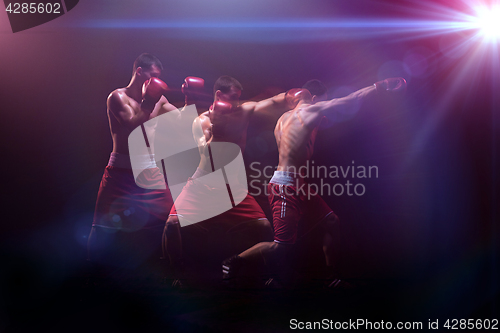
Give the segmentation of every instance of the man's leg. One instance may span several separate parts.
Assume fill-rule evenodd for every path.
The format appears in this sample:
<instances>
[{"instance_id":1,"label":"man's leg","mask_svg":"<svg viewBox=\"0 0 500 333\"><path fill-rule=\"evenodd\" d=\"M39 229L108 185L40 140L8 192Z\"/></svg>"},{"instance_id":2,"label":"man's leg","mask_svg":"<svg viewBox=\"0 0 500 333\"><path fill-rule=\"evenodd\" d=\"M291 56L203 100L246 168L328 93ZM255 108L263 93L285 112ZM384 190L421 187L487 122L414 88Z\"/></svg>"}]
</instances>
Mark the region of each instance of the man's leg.
<instances>
[{"instance_id":1,"label":"man's leg","mask_svg":"<svg viewBox=\"0 0 500 333\"><path fill-rule=\"evenodd\" d=\"M178 220L177 216L170 215L167 221L163 232L162 241L163 257L165 258L168 256L174 279L173 286L175 286L178 279L180 279L183 273L182 252L182 240L179 220Z\"/></svg>"},{"instance_id":2,"label":"man's leg","mask_svg":"<svg viewBox=\"0 0 500 333\"><path fill-rule=\"evenodd\" d=\"M273 233L271 225L267 219L263 218L243 222L234 225L226 231L225 238L228 243L229 247L231 253L236 253L243 252L227 259L223 261L223 279L229 279L235 277L242 266L251 267L259 269L268 266L269 259L276 250L273 240Z\"/></svg>"},{"instance_id":3,"label":"man's leg","mask_svg":"<svg viewBox=\"0 0 500 333\"><path fill-rule=\"evenodd\" d=\"M269 200L273 216L274 236L274 242L261 242L241 253L240 255L231 257L223 262L223 278L228 279L237 276L239 269L243 266L248 264L267 265L276 269L286 276L291 270L290 259L292 254L297 233L298 220L300 219L300 210L299 199L293 195L285 197L285 194L294 193L292 187L290 191L285 193L282 185L268 184Z\"/></svg>"},{"instance_id":4,"label":"man's leg","mask_svg":"<svg viewBox=\"0 0 500 333\"><path fill-rule=\"evenodd\" d=\"M324 252L327 270L330 274L340 275L339 267L340 253L340 222L338 218L333 212L327 216L322 223L324 227L323 244L323 252Z\"/></svg>"},{"instance_id":5,"label":"man's leg","mask_svg":"<svg viewBox=\"0 0 500 333\"><path fill-rule=\"evenodd\" d=\"M271 268L271 273L278 273L283 280L289 277L292 265L291 262L294 245L292 244L285 244L274 242L261 242L246 250L238 255L225 260L222 265L223 271L223 279L230 279L238 276L240 269L244 266L256 265L261 267L265 266Z\"/></svg>"},{"instance_id":6,"label":"man's leg","mask_svg":"<svg viewBox=\"0 0 500 333\"><path fill-rule=\"evenodd\" d=\"M325 231L323 237L323 249L326 263L325 282L325 286L333 290L345 290L352 289L354 286L350 283L345 281L340 268L340 252L341 248L340 239L340 220L333 212L322 221Z\"/></svg>"},{"instance_id":7,"label":"man's leg","mask_svg":"<svg viewBox=\"0 0 500 333\"><path fill-rule=\"evenodd\" d=\"M264 218L262 219L256 219L235 224L234 224L226 231L225 236L230 252L229 254L238 253L255 245L262 242L273 242L273 230L268 220ZM227 257L226 253L225 257Z\"/></svg>"}]
</instances>

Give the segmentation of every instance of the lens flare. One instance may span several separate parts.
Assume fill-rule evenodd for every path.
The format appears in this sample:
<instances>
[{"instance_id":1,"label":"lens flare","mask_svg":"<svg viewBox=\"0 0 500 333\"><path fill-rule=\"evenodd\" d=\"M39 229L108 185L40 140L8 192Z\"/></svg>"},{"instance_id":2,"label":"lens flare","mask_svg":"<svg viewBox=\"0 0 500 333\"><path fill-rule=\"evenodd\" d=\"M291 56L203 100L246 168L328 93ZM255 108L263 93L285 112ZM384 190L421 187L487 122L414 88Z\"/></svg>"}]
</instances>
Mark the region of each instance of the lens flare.
<instances>
[{"instance_id":1,"label":"lens flare","mask_svg":"<svg viewBox=\"0 0 500 333\"><path fill-rule=\"evenodd\" d=\"M473 20L476 26L480 31L484 38L493 41L497 41L500 37L500 5L496 5L496 6L489 8L485 6L481 6L476 8L475 10L477 14L476 18Z\"/></svg>"}]
</instances>

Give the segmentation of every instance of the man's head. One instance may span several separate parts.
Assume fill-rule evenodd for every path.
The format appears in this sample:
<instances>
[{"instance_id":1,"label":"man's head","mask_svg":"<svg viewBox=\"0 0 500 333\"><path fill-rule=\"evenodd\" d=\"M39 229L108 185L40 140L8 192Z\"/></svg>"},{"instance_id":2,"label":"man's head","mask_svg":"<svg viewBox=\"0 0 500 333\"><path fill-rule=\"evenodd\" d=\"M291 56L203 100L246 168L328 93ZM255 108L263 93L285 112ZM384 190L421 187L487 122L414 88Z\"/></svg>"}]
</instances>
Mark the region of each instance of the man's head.
<instances>
[{"instance_id":1,"label":"man's head","mask_svg":"<svg viewBox=\"0 0 500 333\"><path fill-rule=\"evenodd\" d=\"M234 109L238 106L241 93L243 89L241 83L237 80L232 77L228 76L222 76L217 79L214 85L214 101L221 101L226 102L231 104Z\"/></svg>"},{"instance_id":2,"label":"man's head","mask_svg":"<svg viewBox=\"0 0 500 333\"><path fill-rule=\"evenodd\" d=\"M285 93L285 97L286 103L287 103L289 108L292 109L303 106L301 105L303 104L308 104L308 105L312 104L312 96L310 92L306 89L302 88L294 88L289 90Z\"/></svg>"},{"instance_id":3,"label":"man's head","mask_svg":"<svg viewBox=\"0 0 500 333\"><path fill-rule=\"evenodd\" d=\"M155 56L151 54L147 53L142 53L135 61L133 67L133 76L137 79L143 82L147 80L152 77L160 77L163 67L159 59Z\"/></svg>"},{"instance_id":4,"label":"man's head","mask_svg":"<svg viewBox=\"0 0 500 333\"><path fill-rule=\"evenodd\" d=\"M308 89L312 96L312 102L313 104L321 101L325 101L328 99L327 92L327 87L320 81L316 79L314 79L305 83L302 88Z\"/></svg>"}]
</instances>

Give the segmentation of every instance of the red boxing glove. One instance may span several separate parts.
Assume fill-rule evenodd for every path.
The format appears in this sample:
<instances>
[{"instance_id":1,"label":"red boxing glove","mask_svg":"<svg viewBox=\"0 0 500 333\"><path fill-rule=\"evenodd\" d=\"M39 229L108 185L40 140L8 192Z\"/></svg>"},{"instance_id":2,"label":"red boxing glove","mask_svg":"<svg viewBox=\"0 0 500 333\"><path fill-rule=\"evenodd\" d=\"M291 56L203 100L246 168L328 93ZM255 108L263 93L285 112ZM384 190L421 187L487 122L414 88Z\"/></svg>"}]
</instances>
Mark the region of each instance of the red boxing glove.
<instances>
[{"instance_id":1,"label":"red boxing glove","mask_svg":"<svg viewBox=\"0 0 500 333\"><path fill-rule=\"evenodd\" d=\"M190 77L186 77L185 81L182 86L182 93L187 96L190 95L203 92L204 86L204 80L201 78L189 76Z\"/></svg>"},{"instance_id":2,"label":"red boxing glove","mask_svg":"<svg viewBox=\"0 0 500 333\"><path fill-rule=\"evenodd\" d=\"M404 78L400 77L397 78L389 78L382 81L377 82L373 85L376 87L377 92L386 93L386 92L393 93L405 93L407 84Z\"/></svg>"},{"instance_id":3,"label":"red boxing glove","mask_svg":"<svg viewBox=\"0 0 500 333\"><path fill-rule=\"evenodd\" d=\"M196 77L190 77L192 76L186 78L182 86L181 90L185 97L185 104L188 105L195 104L199 103L199 101L203 93L204 85L204 80L200 78ZM202 107L197 105L197 108Z\"/></svg>"},{"instance_id":4,"label":"red boxing glove","mask_svg":"<svg viewBox=\"0 0 500 333\"><path fill-rule=\"evenodd\" d=\"M155 77L153 77L143 83L142 95L143 99L142 104L148 109L153 110L154 106L160 99L162 95L168 91L168 87L166 83Z\"/></svg>"},{"instance_id":5,"label":"red boxing glove","mask_svg":"<svg viewBox=\"0 0 500 333\"><path fill-rule=\"evenodd\" d=\"M232 112L232 105L229 103L222 101L215 101L212 106L209 113L210 117L212 121L218 116L228 114Z\"/></svg>"},{"instance_id":6,"label":"red boxing glove","mask_svg":"<svg viewBox=\"0 0 500 333\"><path fill-rule=\"evenodd\" d=\"M209 117L212 124L212 134L216 137L224 136L225 130L225 124L221 116L232 113L232 105L229 103L221 101L215 101L209 111Z\"/></svg>"},{"instance_id":7,"label":"red boxing glove","mask_svg":"<svg viewBox=\"0 0 500 333\"><path fill-rule=\"evenodd\" d=\"M288 90L285 95L285 98L286 102L290 109L292 109L296 107L300 101L303 101L307 103L311 103L312 101L312 96L310 92L306 89L302 88L295 88Z\"/></svg>"}]
</instances>

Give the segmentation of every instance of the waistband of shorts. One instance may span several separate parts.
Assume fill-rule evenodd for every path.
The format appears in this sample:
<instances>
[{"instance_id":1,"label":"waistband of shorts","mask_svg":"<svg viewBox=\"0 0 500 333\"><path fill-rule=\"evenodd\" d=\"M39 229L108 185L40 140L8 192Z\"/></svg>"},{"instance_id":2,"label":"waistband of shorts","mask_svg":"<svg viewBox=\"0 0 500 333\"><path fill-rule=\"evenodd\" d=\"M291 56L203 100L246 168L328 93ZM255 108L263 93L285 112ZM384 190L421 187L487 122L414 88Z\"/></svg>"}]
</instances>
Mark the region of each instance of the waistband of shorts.
<instances>
[{"instance_id":1,"label":"waistband of shorts","mask_svg":"<svg viewBox=\"0 0 500 333\"><path fill-rule=\"evenodd\" d=\"M303 177L299 174L292 172L285 171L281 171L275 170L273 176L269 183L273 184L289 186L297 186L298 184L303 182Z\"/></svg>"},{"instance_id":2,"label":"waistband of shorts","mask_svg":"<svg viewBox=\"0 0 500 333\"><path fill-rule=\"evenodd\" d=\"M154 154L150 155L141 155L131 156L126 154L122 154L113 152L110 154L110 158L107 165L119 168L132 169L132 165L131 160L134 159L134 169L144 170L147 169L156 168L157 166L154 160Z\"/></svg>"}]
</instances>

